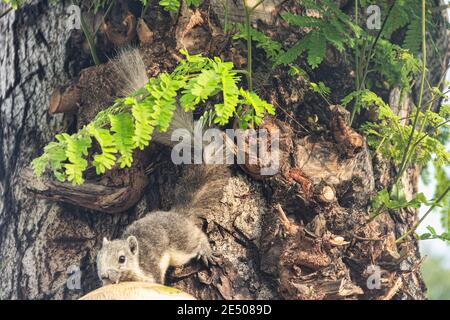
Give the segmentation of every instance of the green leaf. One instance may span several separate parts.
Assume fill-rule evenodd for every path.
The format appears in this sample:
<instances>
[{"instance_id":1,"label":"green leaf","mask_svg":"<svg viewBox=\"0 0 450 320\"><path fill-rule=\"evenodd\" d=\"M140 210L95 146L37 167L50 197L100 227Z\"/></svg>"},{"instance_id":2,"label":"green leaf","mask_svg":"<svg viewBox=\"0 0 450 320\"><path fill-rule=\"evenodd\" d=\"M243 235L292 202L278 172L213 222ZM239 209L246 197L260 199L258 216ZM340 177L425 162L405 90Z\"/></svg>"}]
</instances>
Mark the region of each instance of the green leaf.
<instances>
[{"instance_id":1,"label":"green leaf","mask_svg":"<svg viewBox=\"0 0 450 320\"><path fill-rule=\"evenodd\" d=\"M219 86L220 78L219 74L217 74L215 70L209 70L205 69L196 77L191 79L187 84L180 99L181 105L185 111L194 110L197 105L201 102L205 102L209 97L217 93L220 88Z\"/></svg>"},{"instance_id":2,"label":"green leaf","mask_svg":"<svg viewBox=\"0 0 450 320\"><path fill-rule=\"evenodd\" d=\"M111 124L111 131L114 132L113 137L115 146L117 150L121 156L118 160L121 168L127 167L131 167L133 159L132 155L134 146L133 136L134 130L133 119L131 115L127 113L122 113L115 115L109 115L109 119Z\"/></svg>"},{"instance_id":3,"label":"green leaf","mask_svg":"<svg viewBox=\"0 0 450 320\"><path fill-rule=\"evenodd\" d=\"M298 41L295 45L290 48L285 52L279 55L275 65L287 65L294 62L307 48L309 44L309 34L302 39Z\"/></svg>"},{"instance_id":4,"label":"green leaf","mask_svg":"<svg viewBox=\"0 0 450 320\"><path fill-rule=\"evenodd\" d=\"M321 80L319 83L309 82L310 86L311 89L315 92L321 95L326 97L327 96L331 93L331 89L325 85Z\"/></svg>"},{"instance_id":5,"label":"green leaf","mask_svg":"<svg viewBox=\"0 0 450 320\"><path fill-rule=\"evenodd\" d=\"M418 19L414 19L408 26L404 40L403 45L404 48L408 49L411 53L416 54L420 53L421 45L421 20L419 17Z\"/></svg>"},{"instance_id":6,"label":"green leaf","mask_svg":"<svg viewBox=\"0 0 450 320\"><path fill-rule=\"evenodd\" d=\"M90 137L83 132L81 132L71 136L65 133L60 136L63 138L67 146L66 149L66 155L69 163L64 164L65 172L67 176L67 180L71 182L76 185L84 183L83 174L89 164L85 158L88 154L88 150L91 145L91 141Z\"/></svg>"},{"instance_id":7,"label":"green leaf","mask_svg":"<svg viewBox=\"0 0 450 320\"><path fill-rule=\"evenodd\" d=\"M87 126L88 133L95 138L99 145L103 153L93 155L93 164L96 169L96 174L101 174L110 169L115 165L116 159L115 153L117 153L117 149L115 147L115 141L109 130L101 128L98 128L91 124Z\"/></svg>"},{"instance_id":8,"label":"green leaf","mask_svg":"<svg viewBox=\"0 0 450 320\"><path fill-rule=\"evenodd\" d=\"M174 110L176 109L176 102L175 98L179 89L186 85L185 81L174 79L167 73L163 73L156 79L150 79L147 89L151 96L149 99L149 105L152 105L151 118L155 121L152 122L159 132L165 132L168 128L172 119Z\"/></svg>"},{"instance_id":9,"label":"green leaf","mask_svg":"<svg viewBox=\"0 0 450 320\"><path fill-rule=\"evenodd\" d=\"M153 101L152 99L145 99L138 103L137 99L132 99L124 103L132 106L132 113L134 120L134 133L133 137L134 147L143 150L147 146L148 146L152 136L156 122L152 118L152 113L153 109L152 105Z\"/></svg>"},{"instance_id":10,"label":"green leaf","mask_svg":"<svg viewBox=\"0 0 450 320\"><path fill-rule=\"evenodd\" d=\"M169 12L178 12L178 11L180 7L180 0L161 0L159 3L159 5L163 7L164 9L165 10Z\"/></svg>"},{"instance_id":11,"label":"green leaf","mask_svg":"<svg viewBox=\"0 0 450 320\"><path fill-rule=\"evenodd\" d=\"M187 7L188 6L192 6L196 7L200 6L200 4L204 1L202 0L186 0Z\"/></svg>"},{"instance_id":12,"label":"green leaf","mask_svg":"<svg viewBox=\"0 0 450 320\"><path fill-rule=\"evenodd\" d=\"M214 121L216 123L223 125L227 124L229 120L233 115L239 100L239 90L236 84L237 76L236 78L236 73L231 71L233 68L233 64L228 62L222 63L220 59L216 59L214 67L215 71L219 74L222 88L223 103L219 103L214 105L216 117Z\"/></svg>"},{"instance_id":13,"label":"green leaf","mask_svg":"<svg viewBox=\"0 0 450 320\"><path fill-rule=\"evenodd\" d=\"M283 19L289 23L291 25L306 28L317 27L321 27L323 23L323 20L319 18L307 16L294 15L294 14L286 12L283 12L281 15Z\"/></svg>"},{"instance_id":14,"label":"green leaf","mask_svg":"<svg viewBox=\"0 0 450 320\"><path fill-rule=\"evenodd\" d=\"M309 42L309 45L307 49L308 51L308 55L307 59L308 63L313 69L317 67L323 60L325 56L326 50L326 40L322 33L317 32L313 32L311 35Z\"/></svg>"},{"instance_id":15,"label":"green leaf","mask_svg":"<svg viewBox=\"0 0 450 320\"><path fill-rule=\"evenodd\" d=\"M340 33L338 29L333 26L329 24L323 24L322 29L323 33L327 41L331 43L337 50L341 52L345 50L342 33Z\"/></svg>"},{"instance_id":16,"label":"green leaf","mask_svg":"<svg viewBox=\"0 0 450 320\"><path fill-rule=\"evenodd\" d=\"M263 119L265 112L270 113L268 114L275 115L275 110L272 105L263 100L259 97L253 92L249 92L241 88L240 93L243 99L240 103L245 104L252 106L254 111L254 116L251 118L256 125L260 125ZM244 120L247 121L251 119L247 118Z\"/></svg>"},{"instance_id":17,"label":"green leaf","mask_svg":"<svg viewBox=\"0 0 450 320\"><path fill-rule=\"evenodd\" d=\"M254 93L239 89L238 84L240 79L233 70L233 64L216 58L214 60L197 55L189 55L187 51L181 50L187 58L182 60L172 73L162 73L148 81L147 85L124 98L117 99L113 105L99 112L92 122L73 135L64 133L56 136L56 141L50 143L45 147L42 155L31 162L35 175L40 176L47 170L51 170L56 178L62 181L68 180L75 184L84 183L83 174L88 167L87 155L92 143L91 138L95 139L102 152L92 153L92 162L97 174L101 174L119 164L121 168L130 167L133 161L133 151L137 148L143 149L148 146L155 129L160 132L168 130L180 97L182 107L187 111L194 109L202 103L206 109L201 119L210 123L227 124L234 115L242 126L246 126L250 123L260 123L265 113L274 114L273 107ZM208 103L213 96L215 104L212 108ZM242 103L252 107L243 109ZM241 92L244 97L241 102Z\"/></svg>"}]
</instances>

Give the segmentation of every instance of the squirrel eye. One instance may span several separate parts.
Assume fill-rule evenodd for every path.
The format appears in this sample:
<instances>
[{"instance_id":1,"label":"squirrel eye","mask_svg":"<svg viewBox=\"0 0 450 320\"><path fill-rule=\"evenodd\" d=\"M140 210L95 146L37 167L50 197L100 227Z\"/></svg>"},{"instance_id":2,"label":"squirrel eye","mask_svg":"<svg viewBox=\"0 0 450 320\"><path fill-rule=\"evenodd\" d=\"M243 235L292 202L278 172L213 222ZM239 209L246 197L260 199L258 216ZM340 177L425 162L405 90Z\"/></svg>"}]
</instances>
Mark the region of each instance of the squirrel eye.
<instances>
[{"instance_id":1,"label":"squirrel eye","mask_svg":"<svg viewBox=\"0 0 450 320\"><path fill-rule=\"evenodd\" d=\"M124 257L123 255L119 257L119 263L123 264L123 262L124 264L126 260L125 255Z\"/></svg>"}]
</instances>

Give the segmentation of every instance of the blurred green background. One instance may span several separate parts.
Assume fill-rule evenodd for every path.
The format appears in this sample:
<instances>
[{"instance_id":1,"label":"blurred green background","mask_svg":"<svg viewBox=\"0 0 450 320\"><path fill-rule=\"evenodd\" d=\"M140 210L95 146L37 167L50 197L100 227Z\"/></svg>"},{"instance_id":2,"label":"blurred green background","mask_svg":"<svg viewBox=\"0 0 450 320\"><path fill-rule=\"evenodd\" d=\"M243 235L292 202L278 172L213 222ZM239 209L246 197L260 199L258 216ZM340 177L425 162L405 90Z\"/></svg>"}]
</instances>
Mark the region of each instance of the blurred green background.
<instances>
[{"instance_id":1,"label":"blurred green background","mask_svg":"<svg viewBox=\"0 0 450 320\"><path fill-rule=\"evenodd\" d=\"M426 256L421 269L428 291L427 297L430 299L450 300L450 243L439 240L424 240L419 242L421 252L422 256ZM418 228L417 233L420 234L427 232L426 227L433 226L439 234L443 232L450 226L446 226L442 221L442 213L438 208L428 216ZM435 184L433 180L427 182L420 178L419 183L419 191L424 193L429 199L433 198ZM422 206L419 212L423 215L429 207ZM430 177L434 176L432 171ZM445 209L450 211L450 208Z\"/></svg>"},{"instance_id":2,"label":"blurred green background","mask_svg":"<svg viewBox=\"0 0 450 320\"><path fill-rule=\"evenodd\" d=\"M446 262L446 260L438 255L430 253L423 264L422 268L422 272L423 276L428 288L428 292L427 296L429 299L436 300L436 299L441 300L450 300L450 268Z\"/></svg>"}]
</instances>

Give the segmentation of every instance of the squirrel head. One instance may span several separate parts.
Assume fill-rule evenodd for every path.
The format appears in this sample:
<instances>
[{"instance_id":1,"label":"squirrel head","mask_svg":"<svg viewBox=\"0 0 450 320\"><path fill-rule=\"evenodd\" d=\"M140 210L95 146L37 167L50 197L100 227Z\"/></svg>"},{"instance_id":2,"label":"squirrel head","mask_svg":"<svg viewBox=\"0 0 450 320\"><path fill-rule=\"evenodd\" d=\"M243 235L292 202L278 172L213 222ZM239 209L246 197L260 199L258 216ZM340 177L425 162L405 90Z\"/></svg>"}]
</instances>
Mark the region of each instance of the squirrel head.
<instances>
[{"instance_id":1,"label":"squirrel head","mask_svg":"<svg viewBox=\"0 0 450 320\"><path fill-rule=\"evenodd\" d=\"M139 248L138 241L135 236L130 236L125 240L116 240L110 241L106 238L103 238L103 242L102 247L97 256L97 268L98 274L104 285L114 283L118 283L121 281L134 281L138 275L142 273L139 264Z\"/></svg>"}]
</instances>

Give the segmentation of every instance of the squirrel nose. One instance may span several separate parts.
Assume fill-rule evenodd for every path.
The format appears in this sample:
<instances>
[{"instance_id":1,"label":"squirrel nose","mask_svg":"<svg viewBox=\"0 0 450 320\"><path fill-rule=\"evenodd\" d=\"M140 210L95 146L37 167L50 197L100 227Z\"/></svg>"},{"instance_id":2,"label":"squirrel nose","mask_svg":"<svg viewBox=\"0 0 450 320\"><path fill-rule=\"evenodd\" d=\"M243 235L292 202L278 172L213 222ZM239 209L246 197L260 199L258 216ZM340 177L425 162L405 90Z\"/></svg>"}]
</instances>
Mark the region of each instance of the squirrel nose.
<instances>
[{"instance_id":1,"label":"squirrel nose","mask_svg":"<svg viewBox=\"0 0 450 320\"><path fill-rule=\"evenodd\" d=\"M120 279L120 272L111 269L101 274L101 280L108 283L115 283L119 281Z\"/></svg>"},{"instance_id":2,"label":"squirrel nose","mask_svg":"<svg viewBox=\"0 0 450 320\"><path fill-rule=\"evenodd\" d=\"M110 278L109 277L108 273L103 273L100 275L100 279L102 280L106 280Z\"/></svg>"}]
</instances>

